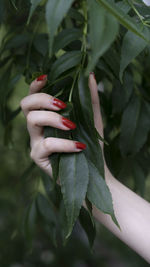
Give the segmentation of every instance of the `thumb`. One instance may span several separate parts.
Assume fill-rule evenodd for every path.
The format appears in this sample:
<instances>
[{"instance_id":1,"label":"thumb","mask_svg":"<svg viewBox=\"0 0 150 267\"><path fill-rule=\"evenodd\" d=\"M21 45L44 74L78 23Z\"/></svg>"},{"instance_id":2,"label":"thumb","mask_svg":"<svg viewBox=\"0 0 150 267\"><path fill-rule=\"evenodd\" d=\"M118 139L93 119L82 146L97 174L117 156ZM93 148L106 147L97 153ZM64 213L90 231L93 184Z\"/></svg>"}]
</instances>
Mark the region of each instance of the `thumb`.
<instances>
[{"instance_id":1,"label":"thumb","mask_svg":"<svg viewBox=\"0 0 150 267\"><path fill-rule=\"evenodd\" d=\"M98 91L98 86L96 81L95 76L93 72L91 72L89 76L89 86L91 94L92 105L94 114L94 119L95 127L101 136L103 137L103 125L101 113L100 109L100 105Z\"/></svg>"}]
</instances>

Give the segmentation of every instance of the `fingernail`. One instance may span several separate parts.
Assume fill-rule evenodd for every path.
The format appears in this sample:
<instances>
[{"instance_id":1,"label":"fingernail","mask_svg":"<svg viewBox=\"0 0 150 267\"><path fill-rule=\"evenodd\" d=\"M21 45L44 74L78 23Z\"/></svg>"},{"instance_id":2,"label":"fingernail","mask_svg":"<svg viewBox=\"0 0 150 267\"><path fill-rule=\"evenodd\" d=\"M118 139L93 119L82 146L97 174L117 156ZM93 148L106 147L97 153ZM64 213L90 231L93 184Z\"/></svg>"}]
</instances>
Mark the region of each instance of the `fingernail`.
<instances>
[{"instance_id":1,"label":"fingernail","mask_svg":"<svg viewBox=\"0 0 150 267\"><path fill-rule=\"evenodd\" d=\"M42 75L40 76L35 80L39 81L43 81L47 79L47 75Z\"/></svg>"},{"instance_id":2,"label":"fingernail","mask_svg":"<svg viewBox=\"0 0 150 267\"><path fill-rule=\"evenodd\" d=\"M78 149L82 149L82 150L86 148L86 144L84 144L80 142L75 142L76 148Z\"/></svg>"},{"instance_id":3,"label":"fingernail","mask_svg":"<svg viewBox=\"0 0 150 267\"><path fill-rule=\"evenodd\" d=\"M76 124L71 121L68 119L64 117L62 117L62 123L67 127L71 129L75 129L76 128Z\"/></svg>"},{"instance_id":4,"label":"fingernail","mask_svg":"<svg viewBox=\"0 0 150 267\"><path fill-rule=\"evenodd\" d=\"M54 105L62 109L66 108L67 105L62 101L56 98L54 98L53 101L53 105Z\"/></svg>"},{"instance_id":5,"label":"fingernail","mask_svg":"<svg viewBox=\"0 0 150 267\"><path fill-rule=\"evenodd\" d=\"M94 72L90 72L90 75L93 75L94 79L97 79L95 77L95 73Z\"/></svg>"}]
</instances>

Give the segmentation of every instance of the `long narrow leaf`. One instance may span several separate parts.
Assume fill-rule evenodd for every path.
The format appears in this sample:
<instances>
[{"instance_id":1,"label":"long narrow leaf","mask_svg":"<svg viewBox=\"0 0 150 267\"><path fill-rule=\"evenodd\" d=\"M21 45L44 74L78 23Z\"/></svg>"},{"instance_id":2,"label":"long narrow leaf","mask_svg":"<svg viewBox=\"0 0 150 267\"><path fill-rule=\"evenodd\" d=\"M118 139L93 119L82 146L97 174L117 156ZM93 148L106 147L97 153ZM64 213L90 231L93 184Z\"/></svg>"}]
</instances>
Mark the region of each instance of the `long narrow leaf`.
<instances>
[{"instance_id":1,"label":"long narrow leaf","mask_svg":"<svg viewBox=\"0 0 150 267\"><path fill-rule=\"evenodd\" d=\"M71 6L71 5L73 2L73 0L48 0L46 7L46 19L48 28L49 36L49 51L50 57L52 54L52 50L54 39L54 37L59 26L62 20Z\"/></svg>"},{"instance_id":2,"label":"long narrow leaf","mask_svg":"<svg viewBox=\"0 0 150 267\"><path fill-rule=\"evenodd\" d=\"M89 63L86 72L87 76L91 70L93 70L100 56L102 56L107 50L115 39L117 35L119 29L117 20L110 14L106 11L106 10L102 5L97 3L96 0L92 1L88 0L89 12L89 22L90 28L89 39L92 52L89 55Z\"/></svg>"},{"instance_id":3,"label":"long narrow leaf","mask_svg":"<svg viewBox=\"0 0 150 267\"><path fill-rule=\"evenodd\" d=\"M120 78L121 82L122 80L123 73L125 69L132 60L142 52L147 45L147 42L138 36L133 33L134 32L128 31L125 35L123 41L121 53L120 71ZM148 36L149 32L146 27L145 29L145 33L146 31Z\"/></svg>"},{"instance_id":4,"label":"long narrow leaf","mask_svg":"<svg viewBox=\"0 0 150 267\"><path fill-rule=\"evenodd\" d=\"M87 161L83 153L77 153L79 154L74 153L76 154L65 154L61 157L60 161L59 170L59 175L61 186L61 188L63 195L67 218L68 222L68 231L66 238L68 238L69 237L71 233L76 220L79 214L82 205L86 195L88 183L89 181L89 171Z\"/></svg>"},{"instance_id":5,"label":"long narrow leaf","mask_svg":"<svg viewBox=\"0 0 150 267\"><path fill-rule=\"evenodd\" d=\"M42 0L31 0L31 6L29 15L27 23L27 26L29 24L32 16L35 10Z\"/></svg>"}]
</instances>

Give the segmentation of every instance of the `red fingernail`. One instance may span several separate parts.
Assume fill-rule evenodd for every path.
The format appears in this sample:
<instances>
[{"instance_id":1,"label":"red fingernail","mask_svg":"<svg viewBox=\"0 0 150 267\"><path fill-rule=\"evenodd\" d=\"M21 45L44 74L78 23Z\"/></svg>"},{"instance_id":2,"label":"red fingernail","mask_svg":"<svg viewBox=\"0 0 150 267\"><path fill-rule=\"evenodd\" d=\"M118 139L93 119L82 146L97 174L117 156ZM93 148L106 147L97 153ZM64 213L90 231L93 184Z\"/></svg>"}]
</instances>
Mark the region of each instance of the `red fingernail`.
<instances>
[{"instance_id":1,"label":"red fingernail","mask_svg":"<svg viewBox=\"0 0 150 267\"><path fill-rule=\"evenodd\" d=\"M54 105L62 109L66 108L67 105L62 101L58 99L54 98L53 101L53 105Z\"/></svg>"},{"instance_id":2,"label":"red fingernail","mask_svg":"<svg viewBox=\"0 0 150 267\"><path fill-rule=\"evenodd\" d=\"M47 75L42 75L40 76L35 80L39 81L43 81L47 79Z\"/></svg>"},{"instance_id":3,"label":"red fingernail","mask_svg":"<svg viewBox=\"0 0 150 267\"><path fill-rule=\"evenodd\" d=\"M90 75L93 75L94 79L96 79L95 74L94 72L90 72Z\"/></svg>"},{"instance_id":4,"label":"red fingernail","mask_svg":"<svg viewBox=\"0 0 150 267\"><path fill-rule=\"evenodd\" d=\"M86 148L86 144L84 144L80 142L75 142L76 148L78 149L82 149L82 150Z\"/></svg>"},{"instance_id":5,"label":"red fingernail","mask_svg":"<svg viewBox=\"0 0 150 267\"><path fill-rule=\"evenodd\" d=\"M67 127L71 129L75 129L76 128L76 124L69 120L69 119L62 117L62 123Z\"/></svg>"}]
</instances>

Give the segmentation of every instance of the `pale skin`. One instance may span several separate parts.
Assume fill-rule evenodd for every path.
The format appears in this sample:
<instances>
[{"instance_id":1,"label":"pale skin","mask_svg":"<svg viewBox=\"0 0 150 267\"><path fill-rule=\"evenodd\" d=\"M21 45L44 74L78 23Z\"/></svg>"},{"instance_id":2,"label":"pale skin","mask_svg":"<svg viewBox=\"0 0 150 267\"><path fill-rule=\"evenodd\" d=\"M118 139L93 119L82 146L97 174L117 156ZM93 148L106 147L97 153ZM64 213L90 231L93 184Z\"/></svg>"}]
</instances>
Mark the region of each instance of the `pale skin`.
<instances>
[{"instance_id":1,"label":"pale skin","mask_svg":"<svg viewBox=\"0 0 150 267\"><path fill-rule=\"evenodd\" d=\"M149 263L150 263L150 203L145 200L114 178L107 167L106 163L104 161L105 169L105 174L106 182L111 192L112 196L115 214L121 229L121 230L115 225L109 215L107 215L101 212L93 206L93 214L97 220L105 226L127 245L135 251ZM48 156L55 152L59 153L64 152L80 153L83 150L76 147L76 140L70 140L48 137L50 138L44 138L43 131L43 127L47 125L67 131L71 129L62 123L62 116L55 112L61 109L53 103L53 97L47 94L40 92L48 80L46 76L42 80L38 81L36 80L31 83L29 90L29 95L22 99L20 104L27 121L27 127L30 137L31 152L30 155L34 162L48 174L52 177L52 170ZM103 125L97 89L97 84L93 72L89 76L89 86L91 94L94 116L95 127L96 127L101 136L103 136ZM104 145L100 142L102 149Z\"/></svg>"}]
</instances>

